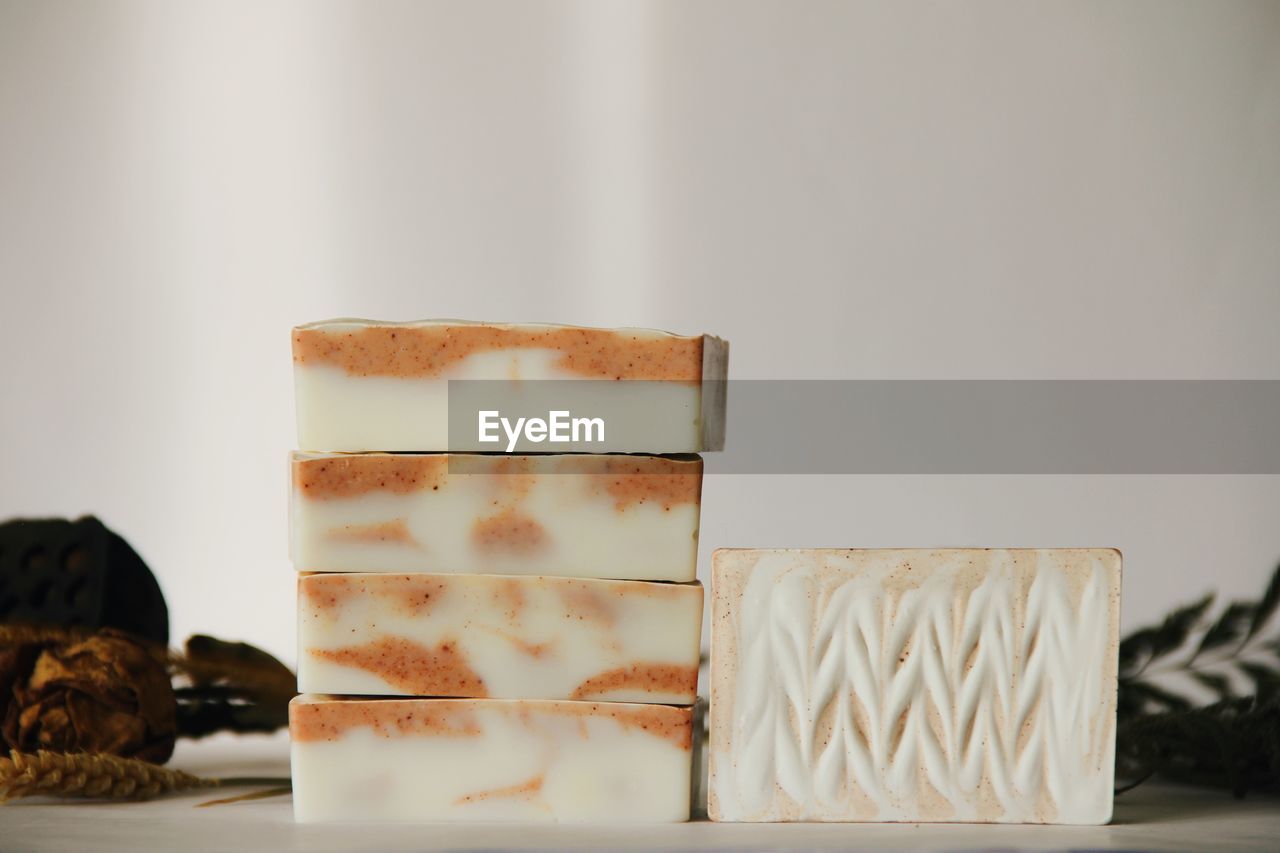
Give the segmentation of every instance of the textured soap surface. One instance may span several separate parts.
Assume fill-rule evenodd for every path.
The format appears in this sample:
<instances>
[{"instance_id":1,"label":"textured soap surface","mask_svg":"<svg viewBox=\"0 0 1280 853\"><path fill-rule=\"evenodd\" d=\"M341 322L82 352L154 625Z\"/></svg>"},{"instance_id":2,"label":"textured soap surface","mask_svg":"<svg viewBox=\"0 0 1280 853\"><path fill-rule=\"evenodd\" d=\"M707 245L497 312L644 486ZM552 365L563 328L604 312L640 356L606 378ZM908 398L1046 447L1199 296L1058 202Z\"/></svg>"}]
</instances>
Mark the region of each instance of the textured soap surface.
<instances>
[{"instance_id":1,"label":"textured soap surface","mask_svg":"<svg viewBox=\"0 0 1280 853\"><path fill-rule=\"evenodd\" d=\"M366 571L521 574L690 582L695 578L703 460L695 456L665 457L645 455L295 454L292 458L291 541L294 566L303 571Z\"/></svg>"},{"instance_id":2,"label":"textured soap surface","mask_svg":"<svg viewBox=\"0 0 1280 853\"><path fill-rule=\"evenodd\" d=\"M620 823L680 822L689 817L691 712L687 707L609 703L480 699L346 699L303 694L290 703L294 815L301 822L342 821L542 821Z\"/></svg>"},{"instance_id":3,"label":"textured soap surface","mask_svg":"<svg viewBox=\"0 0 1280 853\"><path fill-rule=\"evenodd\" d=\"M522 448L550 452L698 452L722 448L727 344L711 336L683 336L646 329L598 329L549 325L483 324L449 320L389 323L360 320L333 320L296 327L292 334L299 447L319 451L387 451L500 450L497 446L480 443L477 435L462 428L449 435L449 380L515 381L501 392L496 410L501 412L533 397L584 417L599 417L608 425L603 441L590 446L542 446ZM576 395L571 388L556 388L544 398L530 391L533 380L595 380Z\"/></svg>"},{"instance_id":4,"label":"textured soap surface","mask_svg":"<svg viewBox=\"0 0 1280 853\"><path fill-rule=\"evenodd\" d=\"M720 821L961 821L1100 824L1112 814L1120 554L1110 549L998 550L729 550L718 550L713 557L709 815Z\"/></svg>"},{"instance_id":5,"label":"textured soap surface","mask_svg":"<svg viewBox=\"0 0 1280 853\"><path fill-rule=\"evenodd\" d=\"M423 574L312 574L299 577L299 690L312 693L562 699L691 704L696 696L703 596L701 585L546 577Z\"/></svg>"}]
</instances>

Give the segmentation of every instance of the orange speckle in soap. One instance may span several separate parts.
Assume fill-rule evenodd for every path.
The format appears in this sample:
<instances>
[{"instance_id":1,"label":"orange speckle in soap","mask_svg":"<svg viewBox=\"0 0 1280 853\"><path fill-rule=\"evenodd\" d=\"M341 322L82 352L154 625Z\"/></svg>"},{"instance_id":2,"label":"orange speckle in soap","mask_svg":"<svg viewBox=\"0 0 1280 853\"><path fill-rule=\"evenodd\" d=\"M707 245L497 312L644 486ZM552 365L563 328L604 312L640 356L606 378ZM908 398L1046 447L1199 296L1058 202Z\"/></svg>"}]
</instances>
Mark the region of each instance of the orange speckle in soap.
<instances>
[{"instance_id":1,"label":"orange speckle in soap","mask_svg":"<svg viewBox=\"0 0 1280 853\"><path fill-rule=\"evenodd\" d=\"M296 490L304 497L314 499L349 498L372 492L388 492L401 495L438 487L447 476L448 456L444 454L426 455L355 454L347 456L297 458L293 459L293 479Z\"/></svg>"},{"instance_id":2,"label":"orange speckle in soap","mask_svg":"<svg viewBox=\"0 0 1280 853\"><path fill-rule=\"evenodd\" d=\"M524 584L520 579L512 578L497 579L493 588L493 597L495 601L504 611L506 618L512 622L518 622L524 609L526 602Z\"/></svg>"},{"instance_id":3,"label":"orange speckle in soap","mask_svg":"<svg viewBox=\"0 0 1280 853\"><path fill-rule=\"evenodd\" d=\"M393 600L399 609L411 615L419 614L440 603L445 599L452 580L448 578L422 574L388 574L370 578L368 588L373 594Z\"/></svg>"},{"instance_id":4,"label":"orange speckle in soap","mask_svg":"<svg viewBox=\"0 0 1280 853\"><path fill-rule=\"evenodd\" d=\"M339 367L351 376L384 376L406 378L437 377L475 353L516 349L542 349L559 354L554 367L573 375L599 379L656 380L696 383L702 379L703 337L655 336L604 329L566 328L533 328L497 325L440 325L373 325L350 329L328 328L294 329L293 354L295 363L305 365L319 364Z\"/></svg>"},{"instance_id":5,"label":"orange speckle in soap","mask_svg":"<svg viewBox=\"0 0 1280 853\"><path fill-rule=\"evenodd\" d=\"M616 620L615 606L608 596L606 589L614 589L617 596L625 595L626 586L610 587L603 587L582 581L567 580L557 588L564 606L566 618L596 622L606 626L612 626Z\"/></svg>"},{"instance_id":6,"label":"orange speckle in soap","mask_svg":"<svg viewBox=\"0 0 1280 853\"><path fill-rule=\"evenodd\" d=\"M339 608L363 586L362 582L347 575L303 574L298 577L298 594L300 600L305 600L318 610L327 611Z\"/></svg>"},{"instance_id":7,"label":"orange speckle in soap","mask_svg":"<svg viewBox=\"0 0 1280 853\"><path fill-rule=\"evenodd\" d=\"M303 742L336 740L352 729L370 728L379 736L387 738L409 736L477 737L482 733L474 712L474 704L463 701L383 700L324 701L289 705L290 731L293 740Z\"/></svg>"},{"instance_id":8,"label":"orange speckle in soap","mask_svg":"<svg viewBox=\"0 0 1280 853\"><path fill-rule=\"evenodd\" d=\"M670 741L681 749L690 750L692 742L692 709L686 706L677 706L569 701L538 703L537 711L544 713L554 713L566 716L576 716L588 722L592 719L611 719L624 728L640 730L650 735Z\"/></svg>"},{"instance_id":9,"label":"orange speckle in soap","mask_svg":"<svg viewBox=\"0 0 1280 853\"><path fill-rule=\"evenodd\" d=\"M388 636L368 643L334 649L311 649L311 655L335 664L360 669L375 675L394 687L410 694L432 696L482 697L489 695L483 679L470 668L464 655L453 641L444 641L434 647L429 647L401 637Z\"/></svg>"},{"instance_id":10,"label":"orange speckle in soap","mask_svg":"<svg viewBox=\"0 0 1280 853\"><path fill-rule=\"evenodd\" d=\"M538 457L520 456L505 456L492 459L487 472L492 478L489 484L493 489L495 498L501 503L511 505L522 501L537 484L539 477L536 469L544 463Z\"/></svg>"},{"instance_id":11,"label":"orange speckle in soap","mask_svg":"<svg viewBox=\"0 0 1280 853\"><path fill-rule=\"evenodd\" d=\"M542 719L558 717L575 718L582 737L590 738L589 725L594 721L612 721L620 726L668 741L681 750L690 750L692 742L692 711L690 707L578 701L532 700L506 701L451 699L405 699L335 700L290 704L290 729L294 741L336 740L350 729L371 728L378 736L390 738L408 736L475 737L482 735L478 712L517 719L537 731Z\"/></svg>"},{"instance_id":12,"label":"orange speckle in soap","mask_svg":"<svg viewBox=\"0 0 1280 853\"><path fill-rule=\"evenodd\" d=\"M548 537L544 528L538 521L510 507L493 516L477 520L472 527L472 541L479 550L490 552L504 552L516 554L527 554L536 553L546 546Z\"/></svg>"},{"instance_id":13,"label":"orange speckle in soap","mask_svg":"<svg viewBox=\"0 0 1280 853\"><path fill-rule=\"evenodd\" d=\"M651 693L674 694L685 693L694 694L697 682L697 667L666 664L637 663L604 672L582 681L569 697L576 700L594 698L617 690L634 690Z\"/></svg>"},{"instance_id":14,"label":"orange speckle in soap","mask_svg":"<svg viewBox=\"0 0 1280 853\"><path fill-rule=\"evenodd\" d=\"M459 798L455 802L456 806L474 802L497 798L521 798L532 797L540 794L544 783L544 776L540 774L524 782L513 785L479 791Z\"/></svg>"},{"instance_id":15,"label":"orange speckle in soap","mask_svg":"<svg viewBox=\"0 0 1280 853\"><path fill-rule=\"evenodd\" d=\"M407 519L398 518L389 521L362 525L347 525L331 529L325 534L328 540L337 542L365 544L385 544L389 543L420 547L408 528Z\"/></svg>"},{"instance_id":16,"label":"orange speckle in soap","mask_svg":"<svg viewBox=\"0 0 1280 853\"><path fill-rule=\"evenodd\" d=\"M555 646L554 642L549 641L545 642L535 643L524 640L516 636L505 633L500 633L500 635L527 656L536 659L540 659L551 652Z\"/></svg>"},{"instance_id":17,"label":"orange speckle in soap","mask_svg":"<svg viewBox=\"0 0 1280 853\"><path fill-rule=\"evenodd\" d=\"M317 573L304 575L299 580L299 595L317 609L326 611L338 608L354 597L375 597L393 600L399 609L411 615L420 613L443 600L450 585L450 579L438 576L422 574L372 574Z\"/></svg>"},{"instance_id":18,"label":"orange speckle in soap","mask_svg":"<svg viewBox=\"0 0 1280 853\"><path fill-rule=\"evenodd\" d=\"M700 459L695 461L654 457L605 457L599 461L603 469L599 474L605 488L614 501L615 509L621 512L634 505L655 504L667 511L681 504L699 504L702 480L702 464Z\"/></svg>"}]
</instances>

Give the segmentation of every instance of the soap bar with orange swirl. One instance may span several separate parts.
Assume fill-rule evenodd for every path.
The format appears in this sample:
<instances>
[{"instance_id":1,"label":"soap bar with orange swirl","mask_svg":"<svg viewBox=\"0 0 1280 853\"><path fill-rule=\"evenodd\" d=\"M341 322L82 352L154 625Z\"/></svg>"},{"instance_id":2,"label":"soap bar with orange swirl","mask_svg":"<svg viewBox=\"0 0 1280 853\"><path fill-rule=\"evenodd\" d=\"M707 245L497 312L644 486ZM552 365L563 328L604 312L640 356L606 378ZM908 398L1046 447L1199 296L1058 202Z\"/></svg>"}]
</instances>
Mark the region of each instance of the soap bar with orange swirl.
<instances>
[{"instance_id":1,"label":"soap bar with orange swirl","mask_svg":"<svg viewBox=\"0 0 1280 853\"><path fill-rule=\"evenodd\" d=\"M696 695L703 596L702 585L551 577L382 573L374 574L310 574L299 577L299 689L305 692L345 694L588 700L691 704Z\"/></svg>"},{"instance_id":2,"label":"soap bar with orange swirl","mask_svg":"<svg viewBox=\"0 0 1280 853\"><path fill-rule=\"evenodd\" d=\"M686 582L695 579L702 464L697 456L591 455L364 454L294 454L291 461L292 501L292 557L299 571L373 571L555 575Z\"/></svg>"},{"instance_id":3,"label":"soap bar with orange swirl","mask_svg":"<svg viewBox=\"0 0 1280 853\"><path fill-rule=\"evenodd\" d=\"M544 452L698 452L722 449L728 345L708 335L684 336L646 329L603 329L537 324L486 324L449 320L389 323L360 320L334 320L295 327L292 336L299 447L317 451L503 451L509 445L497 424L499 417L563 412L565 417L602 423L601 430L568 435L573 440L557 443L555 437L528 431L516 450ZM481 440L479 413L493 410L493 443Z\"/></svg>"},{"instance_id":4,"label":"soap bar with orange swirl","mask_svg":"<svg viewBox=\"0 0 1280 853\"><path fill-rule=\"evenodd\" d=\"M291 702L293 808L298 822L360 821L654 823L686 821L690 810L692 715L689 707L613 703L480 699L358 699L303 694Z\"/></svg>"}]
</instances>

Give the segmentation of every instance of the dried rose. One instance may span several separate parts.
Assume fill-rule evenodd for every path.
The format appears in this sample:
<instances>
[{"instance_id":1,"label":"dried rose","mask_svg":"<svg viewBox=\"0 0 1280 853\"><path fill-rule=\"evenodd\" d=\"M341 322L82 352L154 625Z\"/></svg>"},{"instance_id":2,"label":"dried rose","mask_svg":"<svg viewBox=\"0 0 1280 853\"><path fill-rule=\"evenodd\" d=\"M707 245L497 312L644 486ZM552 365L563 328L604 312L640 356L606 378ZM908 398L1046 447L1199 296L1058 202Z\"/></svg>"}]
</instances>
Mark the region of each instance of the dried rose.
<instances>
[{"instance_id":1,"label":"dried rose","mask_svg":"<svg viewBox=\"0 0 1280 853\"><path fill-rule=\"evenodd\" d=\"M173 690L163 663L146 647L122 632L106 629L78 641L27 643L0 649L0 689L7 687L2 732L8 748L31 752L39 750L102 752L164 763L172 753L176 731L176 705Z\"/></svg>"}]
</instances>

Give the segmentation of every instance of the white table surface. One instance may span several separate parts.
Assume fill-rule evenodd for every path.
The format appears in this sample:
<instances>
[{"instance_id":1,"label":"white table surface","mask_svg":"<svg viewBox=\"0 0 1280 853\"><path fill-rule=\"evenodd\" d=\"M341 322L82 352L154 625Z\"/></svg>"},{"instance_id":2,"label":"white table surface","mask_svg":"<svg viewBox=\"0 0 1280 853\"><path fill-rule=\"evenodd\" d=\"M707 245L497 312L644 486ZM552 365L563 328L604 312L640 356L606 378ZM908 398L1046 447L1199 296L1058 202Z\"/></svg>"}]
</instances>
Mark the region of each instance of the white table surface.
<instances>
[{"instance_id":1,"label":"white table surface","mask_svg":"<svg viewBox=\"0 0 1280 853\"><path fill-rule=\"evenodd\" d=\"M869 824L717 824L705 822L663 826L426 825L295 825L288 796L197 809L199 803L256 789L252 788L201 790L149 802L129 803L41 800L22 800L0 805L0 851L178 850L260 850L557 849L666 848L690 850L825 849L1043 850L1050 849L1188 850L1193 851L1280 850L1280 798L1258 795L1239 802L1222 792L1148 784L1118 798L1113 825L1101 827ZM207 776L287 776L288 740L282 733L274 737L216 737L199 743L182 742L170 766Z\"/></svg>"}]
</instances>

